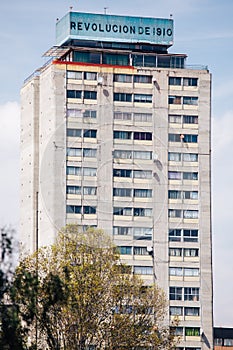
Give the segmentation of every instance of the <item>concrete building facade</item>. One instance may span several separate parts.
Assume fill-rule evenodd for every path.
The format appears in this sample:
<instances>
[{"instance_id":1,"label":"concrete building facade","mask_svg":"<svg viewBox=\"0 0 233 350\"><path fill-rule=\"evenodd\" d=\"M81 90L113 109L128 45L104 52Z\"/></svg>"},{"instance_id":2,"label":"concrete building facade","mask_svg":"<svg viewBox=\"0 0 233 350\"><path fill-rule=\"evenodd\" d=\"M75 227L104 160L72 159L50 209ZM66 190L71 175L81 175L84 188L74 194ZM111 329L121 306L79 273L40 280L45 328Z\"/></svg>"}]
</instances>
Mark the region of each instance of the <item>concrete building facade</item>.
<instances>
[{"instance_id":1,"label":"concrete building facade","mask_svg":"<svg viewBox=\"0 0 233 350\"><path fill-rule=\"evenodd\" d=\"M92 226L102 229L113 236L123 261L132 266L132 271L142 276L146 283L150 283L155 279L168 295L170 320L177 316L181 320L176 332L180 339L179 350L213 349L212 292L211 194L211 118L211 75L206 67L187 67L185 54L170 54L167 50L173 39L173 20L168 20L88 14L69 12L57 25L57 45L46 53L53 58L26 80L21 92L21 233L24 250L31 253L40 246L52 244L59 229L68 223L75 223L84 228ZM152 256L147 251L153 248Z\"/></svg>"}]
</instances>

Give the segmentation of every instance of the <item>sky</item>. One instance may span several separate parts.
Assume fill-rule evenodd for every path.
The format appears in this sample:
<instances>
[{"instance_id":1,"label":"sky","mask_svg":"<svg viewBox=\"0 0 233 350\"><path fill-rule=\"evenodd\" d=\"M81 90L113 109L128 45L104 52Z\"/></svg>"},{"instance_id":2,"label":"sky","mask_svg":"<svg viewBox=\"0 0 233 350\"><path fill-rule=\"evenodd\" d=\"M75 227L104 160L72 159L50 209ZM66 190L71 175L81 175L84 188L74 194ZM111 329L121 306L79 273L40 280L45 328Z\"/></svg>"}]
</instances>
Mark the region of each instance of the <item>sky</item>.
<instances>
[{"instance_id":1,"label":"sky","mask_svg":"<svg viewBox=\"0 0 233 350\"><path fill-rule=\"evenodd\" d=\"M108 0L101 0L97 1L89 0L68 1L62 0L16 0L6 1L2 0L0 4L0 161L2 169L0 173L0 227L9 224L18 229L19 217L19 144L20 122L20 89L24 80L46 61L42 56L44 52L55 44L55 27L56 19L61 17L69 11L70 7L75 11L85 12L104 13L105 7L108 14L119 15L128 15L169 18L172 13L175 25L174 45L169 51L175 53L187 53L189 65L203 64L207 65L213 77L212 88L212 175L213 259L214 281L214 326L233 327L233 200L233 165L231 148L233 148L233 22L232 18L233 8L233 0L167 0L163 1L153 0L120 0L116 1Z\"/></svg>"}]
</instances>

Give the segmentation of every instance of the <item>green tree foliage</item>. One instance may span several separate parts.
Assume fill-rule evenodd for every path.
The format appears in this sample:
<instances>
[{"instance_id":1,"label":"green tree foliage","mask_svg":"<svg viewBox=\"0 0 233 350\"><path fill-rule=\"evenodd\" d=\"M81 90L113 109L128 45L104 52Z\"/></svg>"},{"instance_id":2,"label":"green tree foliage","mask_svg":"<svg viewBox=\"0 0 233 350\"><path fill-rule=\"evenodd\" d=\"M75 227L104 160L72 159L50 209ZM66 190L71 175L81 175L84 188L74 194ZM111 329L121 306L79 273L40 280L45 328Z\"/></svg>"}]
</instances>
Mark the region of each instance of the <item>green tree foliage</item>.
<instances>
[{"instance_id":1,"label":"green tree foliage","mask_svg":"<svg viewBox=\"0 0 233 350\"><path fill-rule=\"evenodd\" d=\"M174 338L164 320L167 304L164 292L156 286L145 287L140 279L130 273L129 267L122 265L119 260L119 256L109 237L99 230L91 230L84 233L80 233L77 226L72 225L65 228L59 234L56 242L53 246L42 248L36 253L22 261L17 271L14 281L14 300L20 307L22 323L29 335L30 347L37 345L37 349L59 349L74 350L99 349L120 350L144 348L170 350L174 344Z\"/></svg>"},{"instance_id":2,"label":"green tree foliage","mask_svg":"<svg viewBox=\"0 0 233 350\"><path fill-rule=\"evenodd\" d=\"M1 261L0 276L0 349L5 350L22 350L27 348L24 341L24 332L22 327L20 318L18 305L13 302L11 297L12 289L12 284L14 273L14 266L13 262L14 254L14 247L12 243L15 235L15 231L11 229L7 228L0 228L0 257Z\"/></svg>"}]
</instances>

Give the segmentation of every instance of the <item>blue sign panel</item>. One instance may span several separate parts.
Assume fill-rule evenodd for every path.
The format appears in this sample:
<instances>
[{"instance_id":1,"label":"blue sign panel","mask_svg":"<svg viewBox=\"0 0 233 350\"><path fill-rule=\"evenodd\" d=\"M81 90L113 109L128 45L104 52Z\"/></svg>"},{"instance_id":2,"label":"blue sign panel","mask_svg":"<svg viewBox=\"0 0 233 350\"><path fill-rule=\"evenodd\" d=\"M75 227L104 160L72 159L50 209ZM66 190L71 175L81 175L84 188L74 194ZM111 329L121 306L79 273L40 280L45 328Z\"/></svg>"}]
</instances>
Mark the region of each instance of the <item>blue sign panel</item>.
<instances>
[{"instance_id":1,"label":"blue sign panel","mask_svg":"<svg viewBox=\"0 0 233 350\"><path fill-rule=\"evenodd\" d=\"M57 38L56 43L58 45L62 45L67 41L72 39L83 40L106 41L136 43L141 42L160 45L169 46L173 45L173 20L169 19L152 18L144 17L136 17L95 14L88 13L70 12L59 21L57 22L56 33Z\"/></svg>"}]
</instances>

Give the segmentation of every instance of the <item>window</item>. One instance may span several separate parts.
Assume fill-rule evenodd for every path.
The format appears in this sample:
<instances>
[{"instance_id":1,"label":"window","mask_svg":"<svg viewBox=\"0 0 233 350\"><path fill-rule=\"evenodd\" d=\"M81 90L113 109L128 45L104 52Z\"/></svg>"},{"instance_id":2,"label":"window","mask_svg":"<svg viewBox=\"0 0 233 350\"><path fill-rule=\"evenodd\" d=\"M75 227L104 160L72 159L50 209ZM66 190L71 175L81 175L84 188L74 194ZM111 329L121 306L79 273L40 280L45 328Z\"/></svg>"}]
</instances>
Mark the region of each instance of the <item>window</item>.
<instances>
[{"instance_id":1,"label":"window","mask_svg":"<svg viewBox=\"0 0 233 350\"><path fill-rule=\"evenodd\" d=\"M96 214L96 207L90 206L84 206L83 209L83 214Z\"/></svg>"},{"instance_id":2,"label":"window","mask_svg":"<svg viewBox=\"0 0 233 350\"><path fill-rule=\"evenodd\" d=\"M171 68L184 68L185 59L184 57L172 56L171 59Z\"/></svg>"},{"instance_id":3,"label":"window","mask_svg":"<svg viewBox=\"0 0 233 350\"><path fill-rule=\"evenodd\" d=\"M146 247L134 247L134 255L148 255L148 252Z\"/></svg>"},{"instance_id":4,"label":"window","mask_svg":"<svg viewBox=\"0 0 233 350\"><path fill-rule=\"evenodd\" d=\"M128 246L118 246L117 248L120 254L125 255L131 255L132 253L132 247Z\"/></svg>"},{"instance_id":5,"label":"window","mask_svg":"<svg viewBox=\"0 0 233 350\"><path fill-rule=\"evenodd\" d=\"M181 78L179 77L169 77L169 85L174 85L181 86Z\"/></svg>"},{"instance_id":6,"label":"window","mask_svg":"<svg viewBox=\"0 0 233 350\"><path fill-rule=\"evenodd\" d=\"M150 113L134 113L134 121L137 122L151 122L152 120L152 114Z\"/></svg>"},{"instance_id":7,"label":"window","mask_svg":"<svg viewBox=\"0 0 233 350\"><path fill-rule=\"evenodd\" d=\"M152 83L152 76L144 75L134 75L134 82L137 83L145 83L149 84Z\"/></svg>"},{"instance_id":8,"label":"window","mask_svg":"<svg viewBox=\"0 0 233 350\"><path fill-rule=\"evenodd\" d=\"M88 148L84 148L83 151L83 156L89 158L96 158L97 154L97 150L95 149Z\"/></svg>"},{"instance_id":9,"label":"window","mask_svg":"<svg viewBox=\"0 0 233 350\"><path fill-rule=\"evenodd\" d=\"M152 103L152 95L150 94L134 94L134 102L145 103Z\"/></svg>"},{"instance_id":10,"label":"window","mask_svg":"<svg viewBox=\"0 0 233 350\"><path fill-rule=\"evenodd\" d=\"M183 142L193 143L197 143L198 141L198 135L195 135L188 134L184 135L181 136L183 136L182 138Z\"/></svg>"},{"instance_id":11,"label":"window","mask_svg":"<svg viewBox=\"0 0 233 350\"><path fill-rule=\"evenodd\" d=\"M126 227L114 226L113 229L113 234L116 235L131 235L132 233L132 228L130 227Z\"/></svg>"},{"instance_id":12,"label":"window","mask_svg":"<svg viewBox=\"0 0 233 350\"><path fill-rule=\"evenodd\" d=\"M152 190L150 189L134 189L134 197L145 198L151 198L152 196Z\"/></svg>"},{"instance_id":13,"label":"window","mask_svg":"<svg viewBox=\"0 0 233 350\"><path fill-rule=\"evenodd\" d=\"M95 80L93 81L97 80L97 73L93 72L84 72L84 79L87 80Z\"/></svg>"},{"instance_id":14,"label":"window","mask_svg":"<svg viewBox=\"0 0 233 350\"><path fill-rule=\"evenodd\" d=\"M89 118L96 118L96 110L83 110L85 111L78 109L67 109L67 116L69 117L82 118L80 117Z\"/></svg>"},{"instance_id":15,"label":"window","mask_svg":"<svg viewBox=\"0 0 233 350\"><path fill-rule=\"evenodd\" d=\"M197 268L184 268L184 276L195 277L199 276L199 269Z\"/></svg>"},{"instance_id":16,"label":"window","mask_svg":"<svg viewBox=\"0 0 233 350\"><path fill-rule=\"evenodd\" d=\"M89 176L93 177L91 176L96 176L97 172L97 169L96 168L92 168L87 167L83 168L83 175L85 176Z\"/></svg>"},{"instance_id":17,"label":"window","mask_svg":"<svg viewBox=\"0 0 233 350\"><path fill-rule=\"evenodd\" d=\"M169 123L181 124L182 119L181 115L169 115Z\"/></svg>"},{"instance_id":18,"label":"window","mask_svg":"<svg viewBox=\"0 0 233 350\"><path fill-rule=\"evenodd\" d=\"M115 65L128 66L129 64L129 55L121 54L116 54L104 53L103 56L103 62L101 63L106 64Z\"/></svg>"},{"instance_id":19,"label":"window","mask_svg":"<svg viewBox=\"0 0 233 350\"><path fill-rule=\"evenodd\" d=\"M83 117L86 118L94 118L92 119L96 118L96 114L97 114L96 110L85 110L83 113Z\"/></svg>"},{"instance_id":20,"label":"window","mask_svg":"<svg viewBox=\"0 0 233 350\"><path fill-rule=\"evenodd\" d=\"M171 161L180 162L181 160L181 153L173 152L169 152L168 155L168 160Z\"/></svg>"},{"instance_id":21,"label":"window","mask_svg":"<svg viewBox=\"0 0 233 350\"><path fill-rule=\"evenodd\" d=\"M171 306L170 309L170 316L182 316L183 314L183 308L181 307Z\"/></svg>"},{"instance_id":22,"label":"window","mask_svg":"<svg viewBox=\"0 0 233 350\"><path fill-rule=\"evenodd\" d=\"M197 162L198 160L198 154L192 153L184 153L183 156L183 161L186 162Z\"/></svg>"},{"instance_id":23,"label":"window","mask_svg":"<svg viewBox=\"0 0 233 350\"><path fill-rule=\"evenodd\" d=\"M198 97L187 96L183 96L183 104L186 105L193 105L197 106L198 104Z\"/></svg>"},{"instance_id":24,"label":"window","mask_svg":"<svg viewBox=\"0 0 233 350\"><path fill-rule=\"evenodd\" d=\"M183 194L183 198L186 199L190 199L197 200L198 198L198 191L184 191Z\"/></svg>"},{"instance_id":25,"label":"window","mask_svg":"<svg viewBox=\"0 0 233 350\"><path fill-rule=\"evenodd\" d=\"M134 266L134 272L135 274L148 275L152 275L153 273L153 268L150 266Z\"/></svg>"},{"instance_id":26,"label":"window","mask_svg":"<svg viewBox=\"0 0 233 350\"><path fill-rule=\"evenodd\" d=\"M66 213L71 214L81 214L81 206L71 205L67 205L66 208Z\"/></svg>"},{"instance_id":27,"label":"window","mask_svg":"<svg viewBox=\"0 0 233 350\"><path fill-rule=\"evenodd\" d=\"M132 189L126 188L114 188L113 191L113 196L126 197L131 197L132 195Z\"/></svg>"},{"instance_id":28,"label":"window","mask_svg":"<svg viewBox=\"0 0 233 350\"><path fill-rule=\"evenodd\" d=\"M182 338L183 334L183 327L174 327L174 335L177 336L181 336Z\"/></svg>"},{"instance_id":29,"label":"window","mask_svg":"<svg viewBox=\"0 0 233 350\"><path fill-rule=\"evenodd\" d=\"M114 153L114 158L127 159L132 159L132 151L120 150L115 150Z\"/></svg>"},{"instance_id":30,"label":"window","mask_svg":"<svg viewBox=\"0 0 233 350\"><path fill-rule=\"evenodd\" d=\"M193 230L184 229L183 232L184 238L184 242L197 242L198 240L198 230L193 229Z\"/></svg>"},{"instance_id":31,"label":"window","mask_svg":"<svg viewBox=\"0 0 233 350\"><path fill-rule=\"evenodd\" d=\"M195 249L193 248L185 248L184 251L184 256L187 257L198 257L199 255L199 251L196 247Z\"/></svg>"},{"instance_id":32,"label":"window","mask_svg":"<svg viewBox=\"0 0 233 350\"><path fill-rule=\"evenodd\" d=\"M67 90L67 98L76 98L80 99L82 96L82 91L80 90Z\"/></svg>"},{"instance_id":33,"label":"window","mask_svg":"<svg viewBox=\"0 0 233 350\"><path fill-rule=\"evenodd\" d=\"M191 143L197 143L198 141L198 135L193 135L189 134L183 135L185 134L169 134L168 137L168 141L171 142L182 142L180 141Z\"/></svg>"},{"instance_id":34,"label":"window","mask_svg":"<svg viewBox=\"0 0 233 350\"><path fill-rule=\"evenodd\" d=\"M183 215L184 218L189 219L197 219L198 217L198 210L184 210Z\"/></svg>"},{"instance_id":35,"label":"window","mask_svg":"<svg viewBox=\"0 0 233 350\"><path fill-rule=\"evenodd\" d=\"M84 91L84 99L89 99L96 100L97 98L97 92L95 91Z\"/></svg>"},{"instance_id":36,"label":"window","mask_svg":"<svg viewBox=\"0 0 233 350\"><path fill-rule=\"evenodd\" d=\"M134 170L133 173L133 177L135 178L148 179L152 178L152 171L148 170Z\"/></svg>"},{"instance_id":37,"label":"window","mask_svg":"<svg viewBox=\"0 0 233 350\"><path fill-rule=\"evenodd\" d=\"M132 102L132 94L124 93L114 93L114 101L127 102Z\"/></svg>"},{"instance_id":38,"label":"window","mask_svg":"<svg viewBox=\"0 0 233 350\"><path fill-rule=\"evenodd\" d=\"M223 344L223 339L221 338L215 338L214 341L214 345L222 346Z\"/></svg>"},{"instance_id":39,"label":"window","mask_svg":"<svg viewBox=\"0 0 233 350\"><path fill-rule=\"evenodd\" d=\"M70 194L81 195L81 186L67 186L67 194Z\"/></svg>"},{"instance_id":40,"label":"window","mask_svg":"<svg viewBox=\"0 0 233 350\"><path fill-rule=\"evenodd\" d=\"M186 327L185 330L185 336L200 336L200 328L194 327Z\"/></svg>"},{"instance_id":41,"label":"window","mask_svg":"<svg viewBox=\"0 0 233 350\"><path fill-rule=\"evenodd\" d=\"M83 52L78 51L74 51L73 54L73 61L76 62L84 62L95 63L99 64L100 62L101 55L99 53Z\"/></svg>"},{"instance_id":42,"label":"window","mask_svg":"<svg viewBox=\"0 0 233 350\"><path fill-rule=\"evenodd\" d=\"M183 175L183 179L186 180L198 180L198 172L184 172Z\"/></svg>"},{"instance_id":43,"label":"window","mask_svg":"<svg viewBox=\"0 0 233 350\"><path fill-rule=\"evenodd\" d=\"M177 257L181 257L182 255L182 249L180 248L169 248L169 256Z\"/></svg>"},{"instance_id":44,"label":"window","mask_svg":"<svg viewBox=\"0 0 233 350\"><path fill-rule=\"evenodd\" d=\"M152 133L148 132L134 132L134 140L152 140Z\"/></svg>"},{"instance_id":45,"label":"window","mask_svg":"<svg viewBox=\"0 0 233 350\"><path fill-rule=\"evenodd\" d=\"M229 346L233 346L233 339L228 339L226 338L222 341L224 342L224 346L227 346L225 347Z\"/></svg>"},{"instance_id":46,"label":"window","mask_svg":"<svg viewBox=\"0 0 233 350\"><path fill-rule=\"evenodd\" d=\"M132 170L124 169L113 169L113 176L116 177L131 177L132 175Z\"/></svg>"},{"instance_id":47,"label":"window","mask_svg":"<svg viewBox=\"0 0 233 350\"><path fill-rule=\"evenodd\" d=\"M96 195L97 191L97 187L86 186L84 187L83 188L83 194L86 195Z\"/></svg>"},{"instance_id":48,"label":"window","mask_svg":"<svg viewBox=\"0 0 233 350\"><path fill-rule=\"evenodd\" d=\"M169 241L181 241L181 229L172 229L170 230L169 231Z\"/></svg>"},{"instance_id":49,"label":"window","mask_svg":"<svg viewBox=\"0 0 233 350\"><path fill-rule=\"evenodd\" d=\"M74 117L81 118L82 116L82 111L77 109L67 109L67 117Z\"/></svg>"},{"instance_id":50,"label":"window","mask_svg":"<svg viewBox=\"0 0 233 350\"><path fill-rule=\"evenodd\" d=\"M142 227L135 227L134 226L133 231L134 238L138 240L141 239L151 240L152 238L152 228Z\"/></svg>"},{"instance_id":51,"label":"window","mask_svg":"<svg viewBox=\"0 0 233 350\"><path fill-rule=\"evenodd\" d=\"M70 79L82 80L82 72L74 71L67 71L67 78Z\"/></svg>"},{"instance_id":52,"label":"window","mask_svg":"<svg viewBox=\"0 0 233 350\"><path fill-rule=\"evenodd\" d=\"M83 137L90 138L96 138L97 132L97 130L87 129L89 130L84 130L83 135Z\"/></svg>"},{"instance_id":53,"label":"window","mask_svg":"<svg viewBox=\"0 0 233 350\"><path fill-rule=\"evenodd\" d=\"M182 216L182 210L176 209L169 209L168 212L168 217L171 218L181 218Z\"/></svg>"},{"instance_id":54,"label":"window","mask_svg":"<svg viewBox=\"0 0 233 350\"><path fill-rule=\"evenodd\" d=\"M169 275L172 276L183 276L183 271L181 267L170 267L169 270Z\"/></svg>"},{"instance_id":55,"label":"window","mask_svg":"<svg viewBox=\"0 0 233 350\"><path fill-rule=\"evenodd\" d=\"M114 131L113 134L114 139L131 139L132 137L132 132L124 131Z\"/></svg>"},{"instance_id":56,"label":"window","mask_svg":"<svg viewBox=\"0 0 233 350\"><path fill-rule=\"evenodd\" d=\"M117 120L131 120L132 118L132 113L122 112L114 112L114 119Z\"/></svg>"},{"instance_id":57,"label":"window","mask_svg":"<svg viewBox=\"0 0 233 350\"><path fill-rule=\"evenodd\" d=\"M200 309L196 307L186 307L185 306L184 311L185 316L199 316L200 314Z\"/></svg>"},{"instance_id":58,"label":"window","mask_svg":"<svg viewBox=\"0 0 233 350\"><path fill-rule=\"evenodd\" d=\"M198 124L198 116L186 115L184 115L183 118L183 123L186 124Z\"/></svg>"},{"instance_id":59,"label":"window","mask_svg":"<svg viewBox=\"0 0 233 350\"><path fill-rule=\"evenodd\" d=\"M126 216L131 216L132 214L132 208L122 207L114 207L113 210L113 215Z\"/></svg>"},{"instance_id":60,"label":"window","mask_svg":"<svg viewBox=\"0 0 233 350\"><path fill-rule=\"evenodd\" d=\"M183 85L186 86L197 86L198 84L198 79L196 78L183 78Z\"/></svg>"},{"instance_id":61,"label":"window","mask_svg":"<svg viewBox=\"0 0 233 350\"><path fill-rule=\"evenodd\" d=\"M134 210L134 216L149 217L153 216L152 215L152 209L150 208L136 208L132 209Z\"/></svg>"},{"instance_id":62,"label":"window","mask_svg":"<svg viewBox=\"0 0 233 350\"><path fill-rule=\"evenodd\" d=\"M70 137L81 137L81 129L67 129L67 136Z\"/></svg>"},{"instance_id":63,"label":"window","mask_svg":"<svg viewBox=\"0 0 233 350\"><path fill-rule=\"evenodd\" d=\"M127 83L131 83L132 81L132 75L124 74L114 74L114 81L116 82Z\"/></svg>"},{"instance_id":64,"label":"window","mask_svg":"<svg viewBox=\"0 0 233 350\"><path fill-rule=\"evenodd\" d=\"M131 178L132 174L132 170L122 169L113 169L113 176L116 177L124 177Z\"/></svg>"},{"instance_id":65,"label":"window","mask_svg":"<svg viewBox=\"0 0 233 350\"><path fill-rule=\"evenodd\" d=\"M156 65L156 56L144 55L143 54L144 62L144 66L147 67L155 67Z\"/></svg>"},{"instance_id":66,"label":"window","mask_svg":"<svg viewBox=\"0 0 233 350\"><path fill-rule=\"evenodd\" d=\"M67 175L73 175L80 176L81 174L81 167L67 166Z\"/></svg>"},{"instance_id":67,"label":"window","mask_svg":"<svg viewBox=\"0 0 233 350\"><path fill-rule=\"evenodd\" d=\"M80 148L67 148L67 156L70 157L81 157L82 155L82 149Z\"/></svg>"},{"instance_id":68,"label":"window","mask_svg":"<svg viewBox=\"0 0 233 350\"><path fill-rule=\"evenodd\" d=\"M180 134L169 134L168 137L168 141L171 142L181 142L182 139Z\"/></svg>"},{"instance_id":69,"label":"window","mask_svg":"<svg viewBox=\"0 0 233 350\"><path fill-rule=\"evenodd\" d=\"M181 96L169 96L168 100L168 104L181 104Z\"/></svg>"},{"instance_id":70,"label":"window","mask_svg":"<svg viewBox=\"0 0 233 350\"><path fill-rule=\"evenodd\" d=\"M157 63L158 67L169 68L170 66L170 57L167 55L164 56L160 55L158 56L157 57Z\"/></svg>"},{"instance_id":71,"label":"window","mask_svg":"<svg viewBox=\"0 0 233 350\"><path fill-rule=\"evenodd\" d=\"M177 190L169 190L168 193L168 198L171 199L180 199L182 198L181 195L182 192Z\"/></svg>"},{"instance_id":72,"label":"window","mask_svg":"<svg viewBox=\"0 0 233 350\"><path fill-rule=\"evenodd\" d=\"M148 151L133 151L134 160L135 159L139 159L148 160L152 159L152 152Z\"/></svg>"},{"instance_id":73,"label":"window","mask_svg":"<svg viewBox=\"0 0 233 350\"><path fill-rule=\"evenodd\" d=\"M182 300L182 288L180 287L170 287L169 292L169 299L172 300Z\"/></svg>"}]
</instances>

